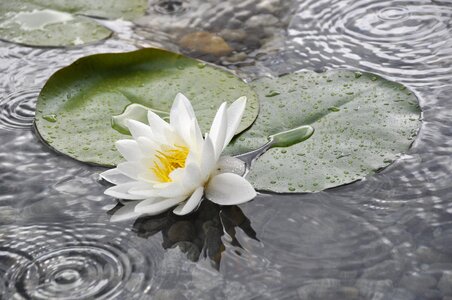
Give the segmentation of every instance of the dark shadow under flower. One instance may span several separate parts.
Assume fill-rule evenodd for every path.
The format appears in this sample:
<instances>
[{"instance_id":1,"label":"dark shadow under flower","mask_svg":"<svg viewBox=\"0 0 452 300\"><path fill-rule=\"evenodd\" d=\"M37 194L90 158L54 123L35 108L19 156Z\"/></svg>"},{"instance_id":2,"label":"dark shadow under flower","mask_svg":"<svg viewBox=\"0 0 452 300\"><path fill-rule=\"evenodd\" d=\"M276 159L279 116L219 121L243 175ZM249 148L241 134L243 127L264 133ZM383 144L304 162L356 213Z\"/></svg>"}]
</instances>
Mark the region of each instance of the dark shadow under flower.
<instances>
[{"instance_id":1,"label":"dark shadow under flower","mask_svg":"<svg viewBox=\"0 0 452 300\"><path fill-rule=\"evenodd\" d=\"M221 206L209 201L203 201L197 211L189 215L181 216L176 215L169 211L155 216L146 216L138 218L133 225L133 230L139 236L145 238L149 238L161 232L163 240L162 245L163 249L168 249L177 247L192 261L197 261L201 258L206 258L210 260L213 267L219 270L222 254L226 248L222 238L226 233L232 246L243 248L236 236L239 227L246 235L255 240L259 241L250 221L238 206ZM114 210L119 209L123 204L119 204Z\"/></svg>"}]
</instances>

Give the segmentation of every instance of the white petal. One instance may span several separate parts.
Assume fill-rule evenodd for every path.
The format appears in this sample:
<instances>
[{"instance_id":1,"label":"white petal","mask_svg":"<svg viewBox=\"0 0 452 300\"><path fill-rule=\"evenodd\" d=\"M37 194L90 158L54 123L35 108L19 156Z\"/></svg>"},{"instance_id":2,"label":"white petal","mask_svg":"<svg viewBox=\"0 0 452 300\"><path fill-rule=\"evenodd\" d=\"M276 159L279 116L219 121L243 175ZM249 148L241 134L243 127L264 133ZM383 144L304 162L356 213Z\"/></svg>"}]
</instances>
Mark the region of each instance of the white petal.
<instances>
[{"instance_id":1,"label":"white petal","mask_svg":"<svg viewBox=\"0 0 452 300\"><path fill-rule=\"evenodd\" d=\"M209 135L212 140L215 151L216 158L218 158L223 150L225 141L228 123L227 119L226 106L226 101L220 107L217 112L212 124Z\"/></svg>"},{"instance_id":2,"label":"white petal","mask_svg":"<svg viewBox=\"0 0 452 300\"><path fill-rule=\"evenodd\" d=\"M150 199L145 199L141 201L139 201L136 207L137 207L136 209L137 211L141 208L155 203L167 200L167 198L148 198Z\"/></svg>"},{"instance_id":3,"label":"white petal","mask_svg":"<svg viewBox=\"0 0 452 300\"><path fill-rule=\"evenodd\" d=\"M187 156L185 163L185 165L191 164L195 164L200 165L201 161L201 157L202 153L201 152L193 151L193 149L190 149L189 153ZM202 149L202 145L201 143L201 147ZM204 141L203 139L202 144Z\"/></svg>"},{"instance_id":4,"label":"white petal","mask_svg":"<svg viewBox=\"0 0 452 300\"><path fill-rule=\"evenodd\" d=\"M166 198L166 199L159 201L156 202L152 200L149 201L147 200L142 201L135 206L135 212L139 212L141 214L151 215L155 215L159 214L176 205L184 200L186 198Z\"/></svg>"},{"instance_id":5,"label":"white petal","mask_svg":"<svg viewBox=\"0 0 452 300\"><path fill-rule=\"evenodd\" d=\"M120 163L117 165L117 169L125 175L136 180L138 179L138 175L143 171L143 167L140 163L134 162L122 162L124 163Z\"/></svg>"},{"instance_id":6,"label":"white petal","mask_svg":"<svg viewBox=\"0 0 452 300\"><path fill-rule=\"evenodd\" d=\"M247 97L243 96L234 101L227 110L227 118L228 122L226 138L225 139L224 145L223 148L227 146L234 136L239 126L245 110Z\"/></svg>"},{"instance_id":7,"label":"white petal","mask_svg":"<svg viewBox=\"0 0 452 300\"><path fill-rule=\"evenodd\" d=\"M139 148L143 156L148 157L154 157L156 151L159 150L159 146L152 140L148 138L144 137L139 137L136 141Z\"/></svg>"},{"instance_id":8,"label":"white petal","mask_svg":"<svg viewBox=\"0 0 452 300\"><path fill-rule=\"evenodd\" d=\"M130 200L140 200L146 198L146 197L139 196L130 194L128 192L132 187L136 187L140 185L142 183L134 181L132 182L126 183L114 186L107 189L104 193L105 194L116 198Z\"/></svg>"},{"instance_id":9,"label":"white petal","mask_svg":"<svg viewBox=\"0 0 452 300\"><path fill-rule=\"evenodd\" d=\"M235 205L243 203L248 201L252 199L256 196L256 192L252 186L247 180L240 176L236 174L230 173L223 173L213 177L209 182L206 188L206 197L213 202L222 205Z\"/></svg>"},{"instance_id":10,"label":"white petal","mask_svg":"<svg viewBox=\"0 0 452 300\"><path fill-rule=\"evenodd\" d=\"M145 166L149 166L149 167L142 169L142 170L137 176L137 180L145 182L152 185L157 184L161 182L160 177L159 179L151 167L152 165L153 168L154 164L153 160L149 159L147 161L143 160L142 163Z\"/></svg>"},{"instance_id":11,"label":"white petal","mask_svg":"<svg viewBox=\"0 0 452 300\"><path fill-rule=\"evenodd\" d=\"M165 183L155 184L154 186L156 189L156 194L161 197L170 198L187 198L190 193L190 191L184 187L178 182L168 182L170 183Z\"/></svg>"},{"instance_id":12,"label":"white petal","mask_svg":"<svg viewBox=\"0 0 452 300\"><path fill-rule=\"evenodd\" d=\"M166 135L171 131L171 129L170 125L159 116L155 113L149 110L148 113L148 117L149 125L151 128L155 138L160 139L162 143L167 140L166 139Z\"/></svg>"},{"instance_id":13,"label":"white petal","mask_svg":"<svg viewBox=\"0 0 452 300\"><path fill-rule=\"evenodd\" d=\"M174 145L185 146L185 148L188 144L185 141L175 130L172 130L167 132L165 137L167 141L166 145Z\"/></svg>"},{"instance_id":14,"label":"white petal","mask_svg":"<svg viewBox=\"0 0 452 300\"><path fill-rule=\"evenodd\" d=\"M135 140L139 138L139 137L143 137L152 138L153 136L152 130L150 126L135 120L129 119L127 121L127 126L132 135Z\"/></svg>"},{"instance_id":15,"label":"white petal","mask_svg":"<svg viewBox=\"0 0 452 300\"><path fill-rule=\"evenodd\" d=\"M193 119L192 120L190 127L190 142L189 144L191 151L200 152L202 147L203 139L201 130L198 123L197 118Z\"/></svg>"},{"instance_id":16,"label":"white petal","mask_svg":"<svg viewBox=\"0 0 452 300\"><path fill-rule=\"evenodd\" d=\"M189 199L178 206L173 210L174 213L178 215L185 215L191 212L196 209L199 205L201 201L204 192L204 188L202 187L198 187L194 192Z\"/></svg>"},{"instance_id":17,"label":"white petal","mask_svg":"<svg viewBox=\"0 0 452 300\"><path fill-rule=\"evenodd\" d=\"M197 164L188 164L183 170L182 179L181 183L186 189L191 190L195 189L196 188L200 185L204 184L200 168Z\"/></svg>"},{"instance_id":18,"label":"white petal","mask_svg":"<svg viewBox=\"0 0 452 300\"><path fill-rule=\"evenodd\" d=\"M172 182L181 182L182 179L183 181L183 176L185 169L183 168L178 168L174 170L169 174L169 176Z\"/></svg>"},{"instance_id":19,"label":"white petal","mask_svg":"<svg viewBox=\"0 0 452 300\"><path fill-rule=\"evenodd\" d=\"M215 168L215 175L222 173L234 173L238 175L242 176L245 174L246 168L245 162L237 158L229 156L222 156L218 161Z\"/></svg>"},{"instance_id":20,"label":"white petal","mask_svg":"<svg viewBox=\"0 0 452 300\"><path fill-rule=\"evenodd\" d=\"M179 136L183 139L186 144L191 144L190 127L191 122L194 117L195 119L193 110L191 107L191 105L186 97L179 93L176 97L171 108L170 113L170 122L171 126L175 129Z\"/></svg>"},{"instance_id":21,"label":"white petal","mask_svg":"<svg viewBox=\"0 0 452 300\"><path fill-rule=\"evenodd\" d=\"M130 182L134 181L133 179L125 175L120 171L116 168L115 168L108 170L100 174L100 177L109 182L116 185Z\"/></svg>"},{"instance_id":22,"label":"white petal","mask_svg":"<svg viewBox=\"0 0 452 300\"><path fill-rule=\"evenodd\" d=\"M142 198L140 199L151 198L157 198L156 195L157 197L155 190L151 184L147 183L142 183L142 184L134 186L129 189L128 193L132 195L141 196Z\"/></svg>"},{"instance_id":23,"label":"white petal","mask_svg":"<svg viewBox=\"0 0 452 300\"><path fill-rule=\"evenodd\" d=\"M188 115L191 119L196 118L195 115L193 108L191 104L191 103L186 96L181 93L178 93L175 98L175 101L178 101L183 104L186 111Z\"/></svg>"},{"instance_id":24,"label":"white petal","mask_svg":"<svg viewBox=\"0 0 452 300\"><path fill-rule=\"evenodd\" d=\"M201 160L200 167L201 165L201 176L205 179L209 178L208 177L215 167L216 161L215 152L213 144L211 138L210 140L210 136L206 136L203 145Z\"/></svg>"},{"instance_id":25,"label":"white petal","mask_svg":"<svg viewBox=\"0 0 452 300\"><path fill-rule=\"evenodd\" d=\"M134 211L135 207L138 203L136 201L127 203L113 214L110 219L111 222L119 222L127 220L134 219L138 218L141 214Z\"/></svg>"},{"instance_id":26,"label":"white petal","mask_svg":"<svg viewBox=\"0 0 452 300\"><path fill-rule=\"evenodd\" d=\"M142 154L139 147L138 146L137 142L134 140L119 140L115 142L115 144L116 148L127 161L135 161L141 158Z\"/></svg>"}]
</instances>

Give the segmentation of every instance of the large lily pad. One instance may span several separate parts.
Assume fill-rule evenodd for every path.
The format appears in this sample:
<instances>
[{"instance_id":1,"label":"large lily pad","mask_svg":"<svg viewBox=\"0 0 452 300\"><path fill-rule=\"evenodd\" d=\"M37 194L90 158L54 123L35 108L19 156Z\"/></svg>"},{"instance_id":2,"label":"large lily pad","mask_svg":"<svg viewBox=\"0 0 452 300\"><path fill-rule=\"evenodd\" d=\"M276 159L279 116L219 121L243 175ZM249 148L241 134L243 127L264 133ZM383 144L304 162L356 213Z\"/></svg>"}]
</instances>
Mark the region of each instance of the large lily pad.
<instances>
[{"instance_id":1,"label":"large lily pad","mask_svg":"<svg viewBox=\"0 0 452 300\"><path fill-rule=\"evenodd\" d=\"M113 19L118 18L131 19L144 14L147 4L147 0L102 0L98 1L84 0L9 0L0 2L0 38L9 41L22 44L36 46L63 46L84 44L104 39L110 36L112 32L92 19L84 16L90 16Z\"/></svg>"},{"instance_id":2,"label":"large lily pad","mask_svg":"<svg viewBox=\"0 0 452 300\"><path fill-rule=\"evenodd\" d=\"M222 102L226 101L230 103L241 96L247 96L248 100L245 114L240 127L242 131L250 126L256 118L259 107L256 94L248 85L230 73L223 70L184 56L158 49L142 49L135 52L99 54L82 58L71 65L56 72L47 82L39 95L35 120L36 127L40 135L51 147L80 161L107 166L113 166L123 160L113 145L117 139L131 138L112 128L112 116L120 115L129 104L136 103L160 111L169 111L176 94L180 91L191 100L203 132L207 132L218 108Z\"/></svg>"},{"instance_id":3,"label":"large lily pad","mask_svg":"<svg viewBox=\"0 0 452 300\"><path fill-rule=\"evenodd\" d=\"M246 152L265 143L269 135L303 125L311 125L315 130L314 135L306 141L287 148L272 148L256 161L247 176L257 189L279 192L314 192L355 181L386 166L396 159L398 154L408 150L419 127L420 111L416 97L403 86L371 74L354 73L349 71L330 71L325 73L304 72L271 79L265 78L252 83L259 96L261 103L261 111L254 125L239 136L229 148L229 152L235 154Z\"/></svg>"}]
</instances>

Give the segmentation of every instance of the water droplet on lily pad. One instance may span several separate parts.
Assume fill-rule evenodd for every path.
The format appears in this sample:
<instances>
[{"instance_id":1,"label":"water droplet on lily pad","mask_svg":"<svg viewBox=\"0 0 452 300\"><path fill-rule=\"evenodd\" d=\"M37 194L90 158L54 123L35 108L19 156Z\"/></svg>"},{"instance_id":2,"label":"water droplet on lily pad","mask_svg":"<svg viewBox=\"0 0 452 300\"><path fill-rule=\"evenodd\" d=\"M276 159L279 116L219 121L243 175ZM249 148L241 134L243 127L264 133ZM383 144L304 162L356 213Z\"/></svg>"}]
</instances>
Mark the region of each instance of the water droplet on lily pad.
<instances>
[{"instance_id":1,"label":"water droplet on lily pad","mask_svg":"<svg viewBox=\"0 0 452 300\"><path fill-rule=\"evenodd\" d=\"M280 94L280 92L273 90L271 91L264 96L267 97L272 97L276 96Z\"/></svg>"},{"instance_id":2,"label":"water droplet on lily pad","mask_svg":"<svg viewBox=\"0 0 452 300\"><path fill-rule=\"evenodd\" d=\"M81 58L75 63L62 69L49 79L38 98L36 116L36 127L44 141L52 140L52 147L57 150L81 161L107 166L115 165L124 160L114 146L116 140L130 138L124 120L130 115L147 124L147 107L155 111L168 112L177 93L182 91L191 101L203 132L208 130L219 106L226 100L231 103L242 95L248 97L247 106L238 131L242 131L251 125L257 116L259 105L256 94L245 82L222 69L207 64L203 69L198 67L199 61L160 49L148 48L126 53L107 53ZM47 128L50 122L55 122L57 114L59 128ZM110 70L120 66L121 74ZM78 138L67 138L74 135ZM99 76L105 80L99 81ZM184 68L178 69L178 65ZM125 112L126 107L130 110Z\"/></svg>"},{"instance_id":3,"label":"water droplet on lily pad","mask_svg":"<svg viewBox=\"0 0 452 300\"><path fill-rule=\"evenodd\" d=\"M277 133L281 128L288 129L303 125L311 125L315 130L314 136L303 142L283 149L287 151L283 155L280 149L272 148L255 161L247 177L256 189L287 193L288 186L295 189L288 192L313 192L352 182L383 168L396 159L398 154L408 151L420 123L409 120L419 118L420 112L417 103L415 95L400 94L399 84L382 79L374 74L364 73L356 81L355 72L341 70L322 73L306 72L286 75L279 78L263 78L251 83L259 95L261 102L261 111L253 126L239 136L227 149L229 154L241 153L254 149L266 143L268 136ZM271 98L267 97L268 91L276 90L280 93ZM289 184L295 180L303 182L303 186ZM392 101L399 98L403 100L399 102ZM384 105L389 102L391 109ZM325 83L326 77L331 83Z\"/></svg>"},{"instance_id":4,"label":"water droplet on lily pad","mask_svg":"<svg viewBox=\"0 0 452 300\"><path fill-rule=\"evenodd\" d=\"M332 112L339 112L340 110L340 108L333 106L331 107L329 107L328 110Z\"/></svg>"},{"instance_id":5,"label":"water droplet on lily pad","mask_svg":"<svg viewBox=\"0 0 452 300\"><path fill-rule=\"evenodd\" d=\"M49 114L47 115L43 115L42 118L47 121L50 122L55 123L53 122L57 122L57 115L55 114Z\"/></svg>"}]
</instances>

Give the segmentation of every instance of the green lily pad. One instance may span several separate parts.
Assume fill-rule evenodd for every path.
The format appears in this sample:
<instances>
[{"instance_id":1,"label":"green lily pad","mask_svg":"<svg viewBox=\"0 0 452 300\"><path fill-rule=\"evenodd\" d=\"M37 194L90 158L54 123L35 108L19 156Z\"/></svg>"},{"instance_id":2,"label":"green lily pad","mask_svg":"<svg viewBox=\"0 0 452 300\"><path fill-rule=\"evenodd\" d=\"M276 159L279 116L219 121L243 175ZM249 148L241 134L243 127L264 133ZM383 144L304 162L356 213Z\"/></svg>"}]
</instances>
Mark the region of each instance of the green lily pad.
<instances>
[{"instance_id":1,"label":"green lily pad","mask_svg":"<svg viewBox=\"0 0 452 300\"><path fill-rule=\"evenodd\" d=\"M191 101L203 132L207 132L218 108L222 102L226 101L230 103L241 96L248 96L247 107L240 127L242 131L252 124L257 115L259 106L256 94L247 84L232 74L223 70L184 56L158 49L143 49L127 53L112 53L92 55L82 58L53 74L42 89L37 102L35 121L36 127L43 140L56 150L81 161L106 166L113 166L123 160L113 145L116 140L130 137L112 128L112 117L122 114L127 106L133 103L139 104L149 108L168 112L177 93L180 92L187 96Z\"/></svg>"},{"instance_id":2,"label":"green lily pad","mask_svg":"<svg viewBox=\"0 0 452 300\"><path fill-rule=\"evenodd\" d=\"M324 73L304 72L271 79L263 78L252 83L259 96L262 110L253 126L239 136L228 148L230 154L244 153L258 147L266 142L269 135L288 130L303 125L311 125L315 130L313 136L301 143L285 148L273 148L268 151L254 163L247 177L257 189L278 192L314 192L356 181L388 165L402 153L408 150L419 128L420 110L417 99L411 92L401 85L371 74L354 73L349 71L331 71Z\"/></svg>"},{"instance_id":3,"label":"green lily pad","mask_svg":"<svg viewBox=\"0 0 452 300\"><path fill-rule=\"evenodd\" d=\"M84 16L91 16L105 18L118 18L131 19L144 14L146 9L147 4L147 0L107 0L97 1L85 0L79 1L59 0L11 0L0 2L0 38L12 42L34 46L60 46L79 45L101 40L109 37L113 33L108 29L101 25L94 20Z\"/></svg>"}]
</instances>

